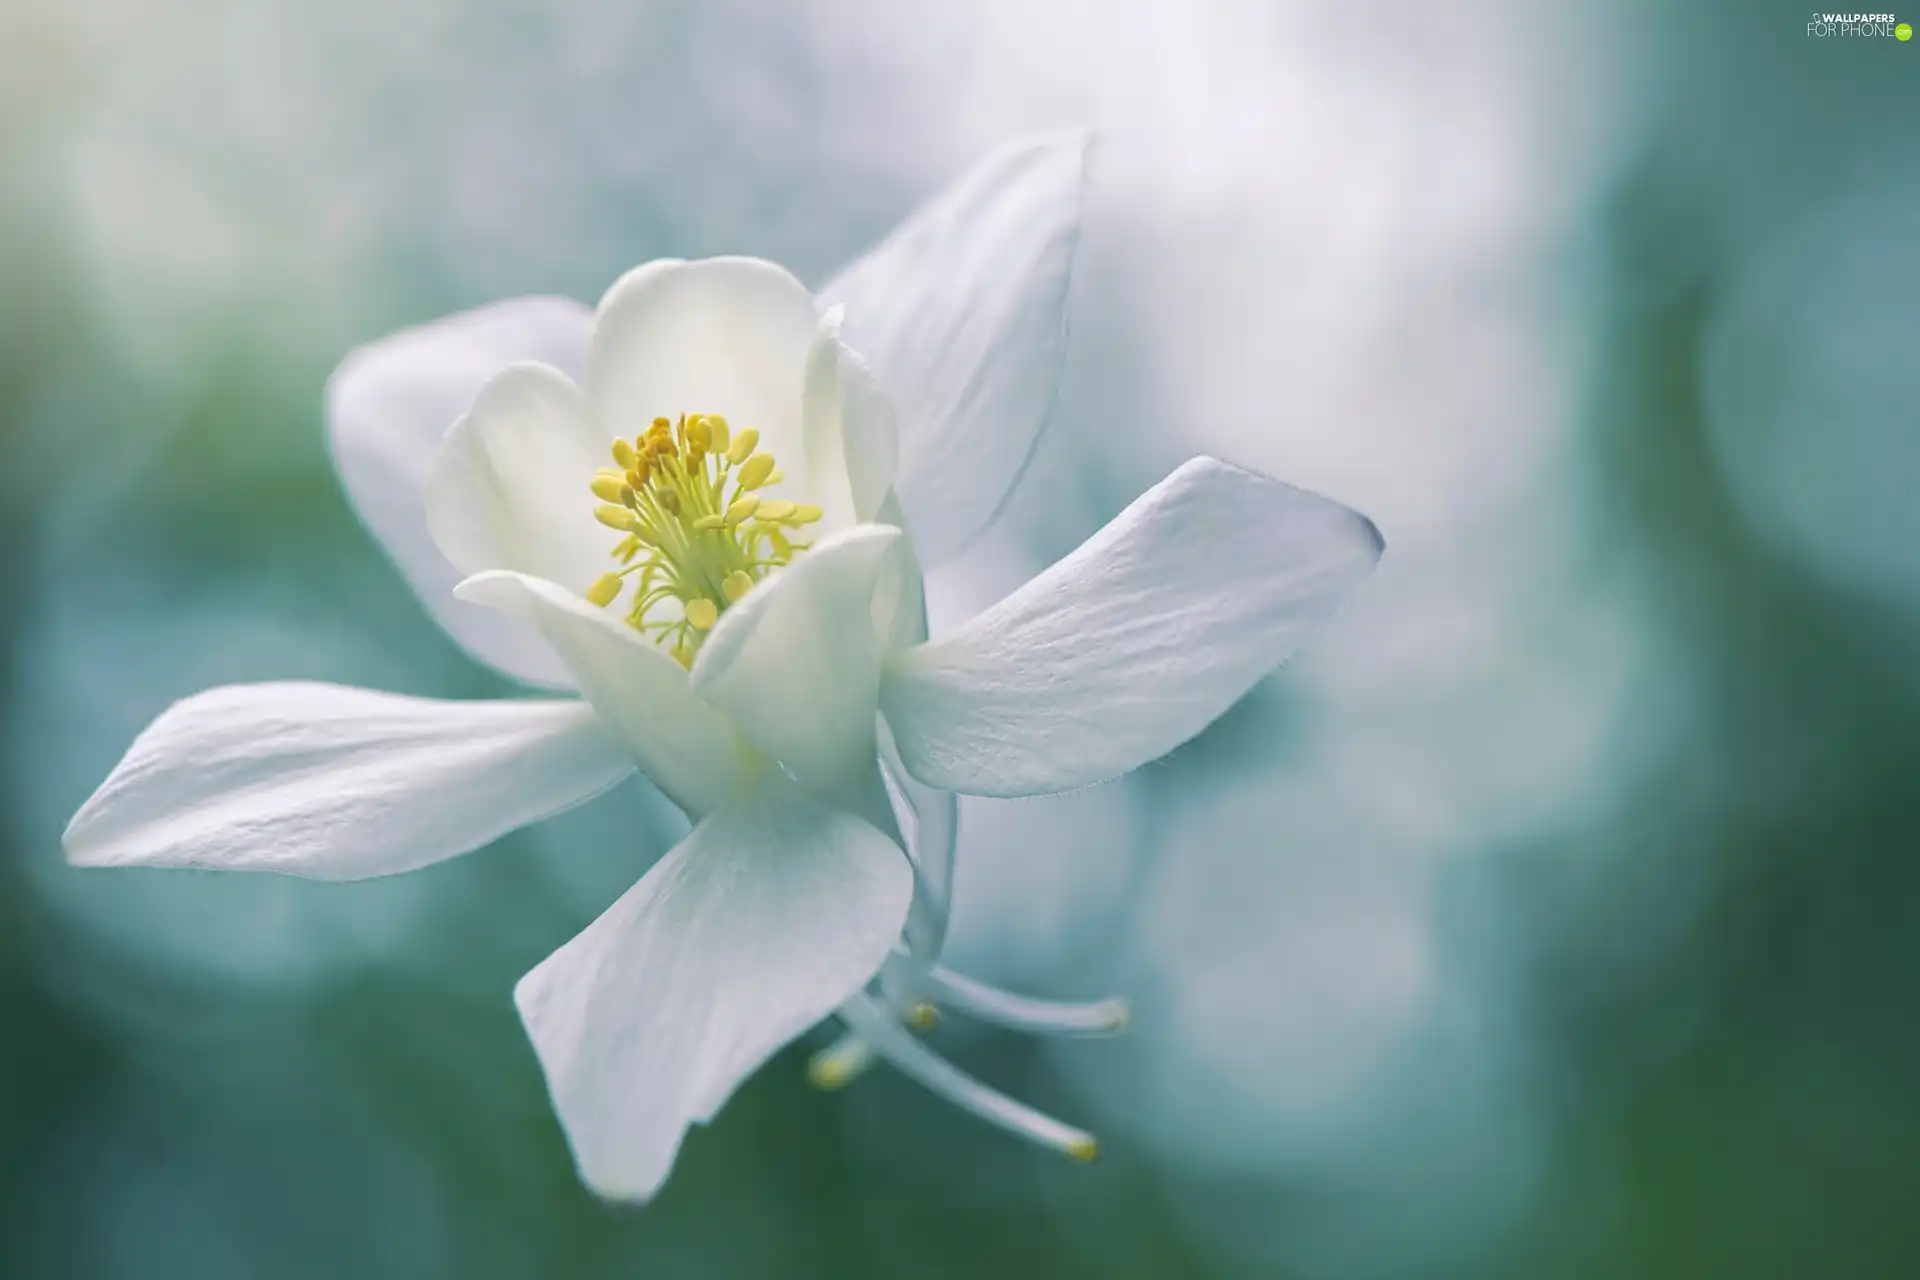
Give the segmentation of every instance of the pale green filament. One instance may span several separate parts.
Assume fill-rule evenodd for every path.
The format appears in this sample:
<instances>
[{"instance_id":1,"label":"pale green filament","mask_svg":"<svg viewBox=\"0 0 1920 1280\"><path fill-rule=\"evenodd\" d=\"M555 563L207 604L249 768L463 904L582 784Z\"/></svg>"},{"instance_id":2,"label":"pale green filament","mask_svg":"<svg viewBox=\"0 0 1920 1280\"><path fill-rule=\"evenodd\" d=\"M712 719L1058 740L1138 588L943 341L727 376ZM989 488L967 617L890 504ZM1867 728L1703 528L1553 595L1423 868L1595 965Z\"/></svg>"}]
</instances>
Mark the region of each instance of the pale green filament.
<instances>
[{"instance_id":1,"label":"pale green filament","mask_svg":"<svg viewBox=\"0 0 1920 1280\"><path fill-rule=\"evenodd\" d=\"M612 550L621 567L598 578L584 593L591 603L605 608L624 594L629 576L636 580L625 620L635 629L668 645L669 652L686 668L722 612L807 545L790 541L790 533L821 518L821 508L783 500L763 500L754 492L780 479L772 454L755 451L759 433L749 427L734 434L720 415L692 414L672 423L661 417L632 442L616 438L611 447L615 468L602 468L588 484L596 500L595 519L626 535Z\"/></svg>"}]
</instances>

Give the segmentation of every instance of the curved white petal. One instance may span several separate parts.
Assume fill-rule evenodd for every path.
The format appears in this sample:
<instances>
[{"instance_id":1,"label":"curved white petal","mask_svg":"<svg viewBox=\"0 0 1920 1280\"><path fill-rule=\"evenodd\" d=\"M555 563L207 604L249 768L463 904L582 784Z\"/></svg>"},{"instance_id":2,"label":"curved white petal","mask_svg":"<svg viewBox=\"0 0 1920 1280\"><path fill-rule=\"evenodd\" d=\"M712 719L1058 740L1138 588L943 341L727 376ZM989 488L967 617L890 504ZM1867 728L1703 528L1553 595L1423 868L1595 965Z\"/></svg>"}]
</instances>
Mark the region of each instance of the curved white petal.
<instances>
[{"instance_id":1,"label":"curved white petal","mask_svg":"<svg viewBox=\"0 0 1920 1280\"><path fill-rule=\"evenodd\" d=\"M1185 463L1074 552L953 633L890 659L882 683L882 705L908 771L930 785L988 797L1061 792L1115 777L1164 754L1193 736L1284 661L1313 628L1330 617L1376 565L1384 544L1371 521L1337 503L1206 457Z\"/></svg>"},{"instance_id":2,"label":"curved white petal","mask_svg":"<svg viewBox=\"0 0 1920 1280\"><path fill-rule=\"evenodd\" d=\"M854 817L816 804L772 770L749 800L712 813L592 925L522 979L514 993L584 1181L604 1197L644 1201L663 1185L688 1124L712 1114L739 1083L770 1056L865 985L897 939L912 887L906 860L890 840Z\"/></svg>"},{"instance_id":3,"label":"curved white petal","mask_svg":"<svg viewBox=\"0 0 1920 1280\"><path fill-rule=\"evenodd\" d=\"M874 614L883 652L907 648L928 638L928 617L924 573L910 533L905 532L905 519L897 495L890 492L883 497L874 519L875 523L901 529L903 534L876 589Z\"/></svg>"},{"instance_id":4,"label":"curved white petal","mask_svg":"<svg viewBox=\"0 0 1920 1280\"><path fill-rule=\"evenodd\" d=\"M881 651L873 617L875 587L903 535L889 526L861 525L826 538L728 609L705 641L691 671L692 691L728 713L760 750L787 765L797 779L812 788L844 795L877 774L875 740Z\"/></svg>"},{"instance_id":5,"label":"curved white petal","mask_svg":"<svg viewBox=\"0 0 1920 1280\"><path fill-rule=\"evenodd\" d=\"M695 820L737 794L753 764L753 753L724 715L690 690L686 672L664 653L627 626L550 581L506 570L475 575L455 588L461 598L509 612L533 624L564 659L575 680L604 723L619 737L644 774Z\"/></svg>"},{"instance_id":6,"label":"curved white petal","mask_svg":"<svg viewBox=\"0 0 1920 1280\"><path fill-rule=\"evenodd\" d=\"M270 871L327 880L355 879L412 870L478 848L501 835L589 799L628 775L633 765L582 701L437 701L320 683L288 682L218 687L175 704L138 737L120 764L73 818L62 840L69 861L79 866L147 866Z\"/></svg>"},{"instance_id":7,"label":"curved white petal","mask_svg":"<svg viewBox=\"0 0 1920 1280\"><path fill-rule=\"evenodd\" d=\"M697 261L657 260L632 270L610 288L599 306L587 376L588 389L610 433L630 437L645 430L653 418L699 412L725 415L735 432L750 427L760 431L762 449L772 452L789 480L762 492L798 495L797 477L804 463L801 405L805 366L818 319L813 300L803 285L777 264L746 257L723 257Z\"/></svg>"},{"instance_id":8,"label":"curved white petal","mask_svg":"<svg viewBox=\"0 0 1920 1280\"><path fill-rule=\"evenodd\" d=\"M1066 310L1082 215L1090 135L1078 132L1020 140L992 154L910 217L891 237L821 289L822 304L845 304L844 340L870 363L893 401L900 420L900 472L897 482L921 554L930 564L946 558L991 521L1020 475L1051 410L1066 344Z\"/></svg>"},{"instance_id":9,"label":"curved white petal","mask_svg":"<svg viewBox=\"0 0 1920 1280\"><path fill-rule=\"evenodd\" d=\"M519 363L502 370L482 388L469 411L453 426L429 475L424 497L429 529L445 557L465 575L503 568L534 575L579 592L616 564L610 551L620 537L592 515L599 502L589 487L599 468L610 465L612 432L600 426L584 393L561 372L545 364Z\"/></svg>"},{"instance_id":10,"label":"curved white petal","mask_svg":"<svg viewBox=\"0 0 1920 1280\"><path fill-rule=\"evenodd\" d=\"M529 628L511 618L454 600L450 591L461 576L429 537L423 502L426 478L444 437L490 378L514 361L542 361L576 377L583 376L593 323L592 309L565 297L530 297L501 302L396 333L353 352L332 375L327 388L328 436L336 468L358 515L394 561L434 618L473 656L515 678L537 684L565 686L565 667Z\"/></svg>"},{"instance_id":11,"label":"curved white petal","mask_svg":"<svg viewBox=\"0 0 1920 1280\"><path fill-rule=\"evenodd\" d=\"M891 961L884 977L890 997L915 1000L918 976L940 953L947 933L959 806L955 794L923 785L906 770L887 725L879 725L879 754L887 786L904 821L906 845L916 870L915 901L906 927L907 955ZM877 586L874 609L883 655L924 642L929 637L925 584L910 536L904 534ZM896 494L887 493L879 509L878 521L899 527L904 524Z\"/></svg>"},{"instance_id":12,"label":"curved white petal","mask_svg":"<svg viewBox=\"0 0 1920 1280\"><path fill-rule=\"evenodd\" d=\"M958 831L958 797L952 792L926 786L906 771L888 725L880 724L878 748L884 776L896 809L901 811L903 835L916 871L916 897L905 930L906 952L890 959L885 983L889 996L899 1002L919 999L919 979L942 952L951 916L952 880Z\"/></svg>"},{"instance_id":13,"label":"curved white petal","mask_svg":"<svg viewBox=\"0 0 1920 1280\"><path fill-rule=\"evenodd\" d=\"M837 307L822 319L808 357L802 408L806 471L806 499L823 507L823 529L832 531L874 519L891 492L897 466L897 430L893 411L870 368L838 338L842 314Z\"/></svg>"}]
</instances>

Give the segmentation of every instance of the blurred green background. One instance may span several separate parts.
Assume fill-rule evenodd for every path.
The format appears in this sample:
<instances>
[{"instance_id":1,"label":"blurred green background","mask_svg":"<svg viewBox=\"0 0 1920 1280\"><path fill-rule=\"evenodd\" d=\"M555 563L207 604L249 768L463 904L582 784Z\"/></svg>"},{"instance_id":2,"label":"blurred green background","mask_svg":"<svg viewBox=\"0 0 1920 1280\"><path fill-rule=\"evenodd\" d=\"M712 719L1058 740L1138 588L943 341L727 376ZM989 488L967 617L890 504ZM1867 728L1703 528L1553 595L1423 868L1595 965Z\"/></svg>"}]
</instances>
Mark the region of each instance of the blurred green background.
<instances>
[{"instance_id":1,"label":"blurred green background","mask_svg":"<svg viewBox=\"0 0 1920 1280\"><path fill-rule=\"evenodd\" d=\"M484 0L0 0L0 1144L0 1273L9 1277L1088 1276L1889 1276L1920 1273L1920 802L1920 42L1810 34L1789 5L1447 6L985 0L976 6ZM943 1027L940 1046L979 1074L1103 1135L1105 1158L1087 1170L1014 1145L882 1071L836 1096L811 1093L790 1051L689 1142L665 1195L642 1212L605 1209L579 1188L507 995L515 979L599 912L677 836L680 819L642 786L426 873L354 885L65 868L58 832L143 725L173 699L218 682L307 676L443 697L510 694L438 634L346 505L324 452L321 386L346 351L393 328L515 292L597 293L645 257L750 251L821 280L972 159L1017 133L1085 122L1102 129L1065 386L1052 433L1000 531L934 582L936 617L960 618L1074 545L1183 457L1206 450L1346 500L1378 520L1390 544L1381 575L1317 646L1189 747L1126 783L1056 800L971 804L963 816L954 958L973 971L1051 995L1129 995L1138 1023L1125 1040L1046 1046Z\"/></svg>"}]
</instances>

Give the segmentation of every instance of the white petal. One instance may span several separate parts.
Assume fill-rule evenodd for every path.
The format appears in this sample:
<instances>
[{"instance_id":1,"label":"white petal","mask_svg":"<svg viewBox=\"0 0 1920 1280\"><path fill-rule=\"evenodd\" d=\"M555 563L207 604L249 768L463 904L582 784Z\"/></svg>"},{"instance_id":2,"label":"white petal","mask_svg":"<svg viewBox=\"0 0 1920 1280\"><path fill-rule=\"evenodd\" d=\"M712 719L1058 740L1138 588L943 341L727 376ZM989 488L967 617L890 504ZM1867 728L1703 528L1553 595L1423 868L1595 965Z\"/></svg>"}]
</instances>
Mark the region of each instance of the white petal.
<instances>
[{"instance_id":1,"label":"white petal","mask_svg":"<svg viewBox=\"0 0 1920 1280\"><path fill-rule=\"evenodd\" d=\"M906 771L889 728L881 723L878 747L886 782L904 821L901 825L916 872L915 900L905 931L907 952L892 959L886 976L889 995L900 1000L919 999L919 978L942 953L950 921L953 871L958 831L958 798L952 792L926 786Z\"/></svg>"},{"instance_id":2,"label":"white petal","mask_svg":"<svg viewBox=\"0 0 1920 1280\"><path fill-rule=\"evenodd\" d=\"M270 871L328 880L354 879L411 870L478 848L505 833L568 808L603 791L631 772L631 761L584 703L573 700L453 702L408 697L322 683L288 682L218 687L175 704L142 733L110 776L74 817L62 839L69 861L80 866L147 866Z\"/></svg>"},{"instance_id":3,"label":"white petal","mask_svg":"<svg viewBox=\"0 0 1920 1280\"><path fill-rule=\"evenodd\" d=\"M825 516L821 527L829 532L874 519L888 497L897 466L897 432L893 411L870 368L839 339L841 313L837 308L822 319L808 357L802 410L807 472L805 491L808 500L822 506Z\"/></svg>"},{"instance_id":4,"label":"white petal","mask_svg":"<svg viewBox=\"0 0 1920 1280\"><path fill-rule=\"evenodd\" d=\"M877 779L875 743L880 652L873 616L875 586L902 537L899 529L863 524L824 539L727 610L706 640L693 666L692 690L732 716L759 749L783 763L807 786L838 794Z\"/></svg>"},{"instance_id":5,"label":"white petal","mask_svg":"<svg viewBox=\"0 0 1920 1280\"><path fill-rule=\"evenodd\" d=\"M620 737L644 774L695 820L738 792L754 762L753 753L724 715L689 689L687 673L661 650L621 622L548 580L506 571L495 571L470 577L456 588L460 598L500 609L531 622L564 659L572 675L607 727Z\"/></svg>"},{"instance_id":6,"label":"white petal","mask_svg":"<svg viewBox=\"0 0 1920 1280\"><path fill-rule=\"evenodd\" d=\"M355 351L337 368L327 387L329 438L336 468L358 514L393 559L435 619L473 656L515 678L538 684L565 686L565 668L535 634L516 620L452 599L451 589L461 576L428 536L423 500L427 475L447 430L467 411L482 386L505 366L524 359L545 362L577 377L583 375L592 328L592 310L569 298L533 297L502 302L397 333Z\"/></svg>"},{"instance_id":7,"label":"white petal","mask_svg":"<svg viewBox=\"0 0 1920 1280\"><path fill-rule=\"evenodd\" d=\"M882 705L908 770L929 785L981 796L1017 796L1070 790L1117 776L1169 752L1201 730L1286 659L1313 628L1328 619L1374 568L1384 544L1368 519L1329 500L1206 457L1187 462L1062 561L948 636L896 656L882 679Z\"/></svg>"},{"instance_id":8,"label":"white petal","mask_svg":"<svg viewBox=\"0 0 1920 1280\"><path fill-rule=\"evenodd\" d=\"M793 478L805 464L800 406L805 366L818 318L810 294L792 275L773 263L738 256L695 261L659 260L634 269L611 287L600 304L586 383L603 421L615 434L633 437L657 417L677 418L682 413L716 413L725 416L735 432L751 426L760 432L762 445ZM764 491L798 491L793 481Z\"/></svg>"},{"instance_id":9,"label":"white petal","mask_svg":"<svg viewBox=\"0 0 1920 1280\"><path fill-rule=\"evenodd\" d=\"M442 552L465 575L503 568L542 577L578 592L616 564L610 551L621 535L599 523L592 514L601 501L589 489L598 469L611 465L612 432L600 426L582 390L550 365L513 364L489 381L448 435L428 479L425 500L429 528Z\"/></svg>"},{"instance_id":10,"label":"white petal","mask_svg":"<svg viewBox=\"0 0 1920 1280\"><path fill-rule=\"evenodd\" d=\"M712 813L600 918L521 980L514 993L584 1180L602 1196L644 1201L662 1186L688 1124L712 1112L761 1063L867 983L897 938L912 886L906 860L890 840L852 816L817 805L772 771L750 801Z\"/></svg>"},{"instance_id":11,"label":"white petal","mask_svg":"<svg viewBox=\"0 0 1920 1280\"><path fill-rule=\"evenodd\" d=\"M884 653L908 647L928 639L928 620L924 575L911 535L905 532L876 589L874 613ZM875 522L905 530L905 520L897 495L889 492L884 497L874 518Z\"/></svg>"},{"instance_id":12,"label":"white petal","mask_svg":"<svg viewBox=\"0 0 1920 1280\"><path fill-rule=\"evenodd\" d=\"M989 523L1016 482L1051 411L1066 343L1066 308L1080 228L1090 137L1077 132L1022 140L992 154L909 218L887 241L841 273L820 291L823 304L845 304L844 340L871 363L900 416L900 490L921 555L931 564L946 558Z\"/></svg>"}]
</instances>

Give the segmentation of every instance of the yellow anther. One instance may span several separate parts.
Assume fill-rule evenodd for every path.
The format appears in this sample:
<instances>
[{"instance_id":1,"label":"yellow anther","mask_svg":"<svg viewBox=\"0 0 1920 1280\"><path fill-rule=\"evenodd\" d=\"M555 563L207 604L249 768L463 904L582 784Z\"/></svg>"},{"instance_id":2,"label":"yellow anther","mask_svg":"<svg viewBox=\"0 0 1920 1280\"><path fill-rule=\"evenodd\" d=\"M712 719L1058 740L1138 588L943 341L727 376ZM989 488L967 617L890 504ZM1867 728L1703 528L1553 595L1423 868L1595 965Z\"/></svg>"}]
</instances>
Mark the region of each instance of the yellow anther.
<instances>
[{"instance_id":1,"label":"yellow anther","mask_svg":"<svg viewBox=\"0 0 1920 1280\"><path fill-rule=\"evenodd\" d=\"M751 490L763 487L774 470L774 457L769 453L762 452L753 454L742 466L738 474L739 485L744 490Z\"/></svg>"},{"instance_id":2,"label":"yellow anther","mask_svg":"<svg viewBox=\"0 0 1920 1280\"><path fill-rule=\"evenodd\" d=\"M780 469L776 467L769 475L764 482L764 486L769 486L779 484L784 478L784 472Z\"/></svg>"},{"instance_id":3,"label":"yellow anther","mask_svg":"<svg viewBox=\"0 0 1920 1280\"><path fill-rule=\"evenodd\" d=\"M689 670L705 639L727 609L743 601L768 572L786 564L807 545L790 540L796 525L820 518L820 510L758 493L782 478L772 453L756 450L761 433L749 428L733 429L723 416L689 411L675 418L655 417L636 437L611 444L614 467L601 466L589 480L596 520L622 534L613 549L613 572L598 577L584 592L589 602L604 607L625 600L624 621Z\"/></svg>"},{"instance_id":4,"label":"yellow anther","mask_svg":"<svg viewBox=\"0 0 1920 1280\"><path fill-rule=\"evenodd\" d=\"M622 577L614 573L606 573L597 578L588 588L585 594L588 601L597 607L604 607L613 601L620 593L623 583Z\"/></svg>"},{"instance_id":5,"label":"yellow anther","mask_svg":"<svg viewBox=\"0 0 1920 1280\"><path fill-rule=\"evenodd\" d=\"M594 509L594 517L604 525L623 532L638 533L640 529L632 514L624 506L600 505Z\"/></svg>"},{"instance_id":6,"label":"yellow anther","mask_svg":"<svg viewBox=\"0 0 1920 1280\"><path fill-rule=\"evenodd\" d=\"M1098 1158L1099 1150L1097 1140L1090 1135L1083 1135L1067 1142L1063 1150L1070 1158L1085 1163L1092 1163Z\"/></svg>"},{"instance_id":7,"label":"yellow anther","mask_svg":"<svg viewBox=\"0 0 1920 1280\"><path fill-rule=\"evenodd\" d=\"M925 1033L933 1031L938 1023L938 1013L936 1007L929 1001L917 1001L907 1010L905 1018L906 1025L916 1032Z\"/></svg>"}]
</instances>

